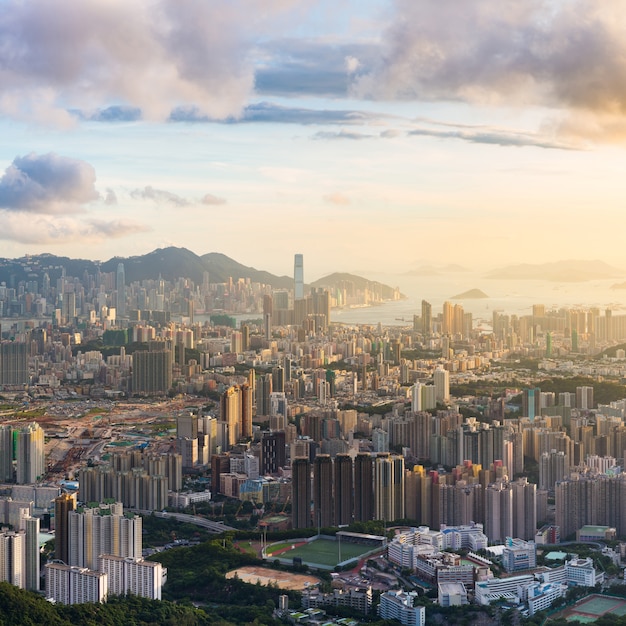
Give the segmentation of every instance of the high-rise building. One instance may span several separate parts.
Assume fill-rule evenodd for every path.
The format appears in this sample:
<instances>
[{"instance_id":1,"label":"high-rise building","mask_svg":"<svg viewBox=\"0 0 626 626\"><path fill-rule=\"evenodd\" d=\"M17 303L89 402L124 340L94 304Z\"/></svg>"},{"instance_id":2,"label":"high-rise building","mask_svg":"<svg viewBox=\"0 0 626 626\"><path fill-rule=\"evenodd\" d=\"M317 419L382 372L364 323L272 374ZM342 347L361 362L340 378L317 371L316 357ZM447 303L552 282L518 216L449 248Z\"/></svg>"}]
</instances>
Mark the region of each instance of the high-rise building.
<instances>
[{"instance_id":1,"label":"high-rise building","mask_svg":"<svg viewBox=\"0 0 626 626\"><path fill-rule=\"evenodd\" d=\"M428 302L426 300L422 300L421 307L421 315L422 333L425 337L429 337L432 332L432 305Z\"/></svg>"},{"instance_id":2,"label":"high-rise building","mask_svg":"<svg viewBox=\"0 0 626 626\"><path fill-rule=\"evenodd\" d=\"M40 552L39 539L40 519L33 517L26 517L22 519L25 533L24 559L25 567L25 588L34 591L39 591L40 587Z\"/></svg>"},{"instance_id":3,"label":"high-rise building","mask_svg":"<svg viewBox=\"0 0 626 626\"><path fill-rule=\"evenodd\" d=\"M254 400L254 392L252 387L249 384L245 383L241 386L241 410L240 433L240 438L249 439L253 437L253 430Z\"/></svg>"},{"instance_id":4,"label":"high-rise building","mask_svg":"<svg viewBox=\"0 0 626 626\"><path fill-rule=\"evenodd\" d=\"M142 558L142 517L135 515L124 515L122 503L113 504L101 504L97 507L70 511L68 515L69 557L69 565L84 567L94 570L98 569L98 557L102 554L111 554L117 556L136 558Z\"/></svg>"},{"instance_id":5,"label":"high-rise building","mask_svg":"<svg viewBox=\"0 0 626 626\"><path fill-rule=\"evenodd\" d=\"M46 572L46 598L57 603L69 605L73 604L98 603L106 601L108 581L105 573L91 570L84 568L56 563L49 563L45 566Z\"/></svg>"},{"instance_id":6,"label":"high-rise building","mask_svg":"<svg viewBox=\"0 0 626 626\"><path fill-rule=\"evenodd\" d=\"M311 465L308 458L297 458L292 460L292 528L306 528L311 526Z\"/></svg>"},{"instance_id":7,"label":"high-rise building","mask_svg":"<svg viewBox=\"0 0 626 626\"><path fill-rule=\"evenodd\" d=\"M313 469L313 522L318 528L334 526L333 485L333 463L330 455L324 454L319 454L314 458Z\"/></svg>"},{"instance_id":8,"label":"high-rise building","mask_svg":"<svg viewBox=\"0 0 626 626\"><path fill-rule=\"evenodd\" d=\"M13 430L10 426L4 425L0 425L0 483L13 482L14 478L13 463Z\"/></svg>"},{"instance_id":9,"label":"high-rise building","mask_svg":"<svg viewBox=\"0 0 626 626\"><path fill-rule=\"evenodd\" d=\"M54 500L55 508L55 559L63 562L69 565L69 541L68 520L69 512L76 509L76 494L63 493Z\"/></svg>"},{"instance_id":10,"label":"high-rise building","mask_svg":"<svg viewBox=\"0 0 626 626\"><path fill-rule=\"evenodd\" d=\"M117 269L116 281L117 299L116 314L118 319L125 318L126 316L126 298L125 275L124 263L119 263Z\"/></svg>"},{"instance_id":11,"label":"high-rise building","mask_svg":"<svg viewBox=\"0 0 626 626\"><path fill-rule=\"evenodd\" d=\"M523 477L518 479L510 484L513 494L513 537L519 538L527 541L534 540L537 528L537 485L533 483L529 483L527 478Z\"/></svg>"},{"instance_id":12,"label":"high-rise building","mask_svg":"<svg viewBox=\"0 0 626 626\"><path fill-rule=\"evenodd\" d=\"M20 588L25 588L26 583L25 560L25 544L26 538L24 530L18 532L5 530L0 532L0 582L7 582Z\"/></svg>"},{"instance_id":13,"label":"high-rise building","mask_svg":"<svg viewBox=\"0 0 626 626\"><path fill-rule=\"evenodd\" d=\"M100 555L98 571L104 572L107 576L109 595L123 595L130 594L155 600L161 600L161 590L163 582L163 566L157 562L146 561L142 559L109 555Z\"/></svg>"},{"instance_id":14,"label":"high-rise building","mask_svg":"<svg viewBox=\"0 0 626 626\"><path fill-rule=\"evenodd\" d=\"M241 436L242 408L242 396L241 387L234 385L227 389L221 396L220 409L220 421L227 424L228 430L228 445L229 449L235 445L239 440Z\"/></svg>"},{"instance_id":15,"label":"high-rise building","mask_svg":"<svg viewBox=\"0 0 626 626\"><path fill-rule=\"evenodd\" d=\"M434 371L433 377L436 401L442 403L447 403L450 399L449 376L449 371L439 368Z\"/></svg>"},{"instance_id":16,"label":"high-rise building","mask_svg":"<svg viewBox=\"0 0 626 626\"><path fill-rule=\"evenodd\" d=\"M27 384L29 381L27 362L27 344L13 341L4 341L0 343L0 386L21 386Z\"/></svg>"},{"instance_id":17,"label":"high-rise building","mask_svg":"<svg viewBox=\"0 0 626 626\"><path fill-rule=\"evenodd\" d=\"M35 422L20 428L17 432L17 471L16 475L18 484L28 484L35 483L43 477L45 473L44 433L42 428Z\"/></svg>"},{"instance_id":18,"label":"high-rise building","mask_svg":"<svg viewBox=\"0 0 626 626\"><path fill-rule=\"evenodd\" d=\"M304 287L303 264L303 254L294 254L294 300L302 300L304 297Z\"/></svg>"},{"instance_id":19,"label":"high-rise building","mask_svg":"<svg viewBox=\"0 0 626 626\"><path fill-rule=\"evenodd\" d=\"M166 394L172 386L172 366L173 356L170 342L160 341L149 342L149 351L134 351L133 358L132 387L134 392L150 394Z\"/></svg>"},{"instance_id":20,"label":"high-rise building","mask_svg":"<svg viewBox=\"0 0 626 626\"><path fill-rule=\"evenodd\" d=\"M375 457L374 464L374 519L390 522L395 520L404 518L404 458L395 455L391 456L387 453L380 453Z\"/></svg>"},{"instance_id":21,"label":"high-rise building","mask_svg":"<svg viewBox=\"0 0 626 626\"><path fill-rule=\"evenodd\" d=\"M355 458L354 474L355 486L355 493L354 516L355 521L371 521L374 517L373 458L367 453L358 453Z\"/></svg>"},{"instance_id":22,"label":"high-rise building","mask_svg":"<svg viewBox=\"0 0 626 626\"><path fill-rule=\"evenodd\" d=\"M270 340L272 335L272 326L273 304L273 300L271 295L267 294L263 298L263 310L264 332L264 336L266 340Z\"/></svg>"},{"instance_id":23,"label":"high-rise building","mask_svg":"<svg viewBox=\"0 0 626 626\"><path fill-rule=\"evenodd\" d=\"M335 456L334 463L334 500L335 516L334 525L338 526L351 524L353 520L354 498L353 464L352 459L349 454L340 453Z\"/></svg>"},{"instance_id":24,"label":"high-rise building","mask_svg":"<svg viewBox=\"0 0 626 626\"><path fill-rule=\"evenodd\" d=\"M576 388L576 407L583 410L592 410L594 403L594 388L590 386L581 386Z\"/></svg>"},{"instance_id":25,"label":"high-rise building","mask_svg":"<svg viewBox=\"0 0 626 626\"><path fill-rule=\"evenodd\" d=\"M265 433L261 441L261 456L260 471L263 475L270 474L277 474L280 468L284 466L286 461L286 438L284 430L270 433Z\"/></svg>"},{"instance_id":26,"label":"high-rise building","mask_svg":"<svg viewBox=\"0 0 626 626\"><path fill-rule=\"evenodd\" d=\"M513 536L513 491L505 484L501 481L489 485L485 491L485 533L491 543L501 543L505 541L507 537Z\"/></svg>"}]
</instances>

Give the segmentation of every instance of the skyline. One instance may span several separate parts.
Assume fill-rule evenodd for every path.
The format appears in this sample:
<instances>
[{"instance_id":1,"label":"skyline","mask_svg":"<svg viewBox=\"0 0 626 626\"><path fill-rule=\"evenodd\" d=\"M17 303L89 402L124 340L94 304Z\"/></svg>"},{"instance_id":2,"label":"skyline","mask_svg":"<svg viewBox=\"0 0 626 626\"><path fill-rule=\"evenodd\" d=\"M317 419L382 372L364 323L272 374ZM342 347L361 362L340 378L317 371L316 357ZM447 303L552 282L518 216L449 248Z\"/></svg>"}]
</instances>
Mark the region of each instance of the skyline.
<instances>
[{"instance_id":1,"label":"skyline","mask_svg":"<svg viewBox=\"0 0 626 626\"><path fill-rule=\"evenodd\" d=\"M59 0L0 0L0 33L5 43L0 51L0 209L2 257L17 257L44 252L83 258L134 256L173 244L198 253L221 252L242 263L280 275L289 274L294 252L304 254L306 279L337 271L398 274L426 265L457 263L474 269L569 259L600 259L620 268L623 215L620 199L624 128L623 61L625 1L533 1L526 4L467 1L462 13L430 0L347 0L341 3L276 0L256 5L186 2L84 2L68 17Z\"/></svg>"}]
</instances>

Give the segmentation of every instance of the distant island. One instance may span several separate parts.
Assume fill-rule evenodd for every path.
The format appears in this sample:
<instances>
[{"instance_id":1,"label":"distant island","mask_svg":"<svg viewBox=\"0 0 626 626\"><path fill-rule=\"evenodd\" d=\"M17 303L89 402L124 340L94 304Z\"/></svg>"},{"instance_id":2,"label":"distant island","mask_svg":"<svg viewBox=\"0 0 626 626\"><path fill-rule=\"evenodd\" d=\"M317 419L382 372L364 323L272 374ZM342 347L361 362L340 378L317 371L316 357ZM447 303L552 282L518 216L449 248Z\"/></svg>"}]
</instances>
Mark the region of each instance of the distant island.
<instances>
[{"instance_id":1,"label":"distant island","mask_svg":"<svg viewBox=\"0 0 626 626\"><path fill-rule=\"evenodd\" d=\"M610 288L613 290L622 290L626 289L626 282L621 282L623 283L619 283L613 284Z\"/></svg>"},{"instance_id":2,"label":"distant island","mask_svg":"<svg viewBox=\"0 0 626 626\"><path fill-rule=\"evenodd\" d=\"M544 280L554 282L583 282L587 281L623 277L626 273L599 260L568 260L558 262L539 264L525 264L509 266L491 271L485 276L492 279L531 280Z\"/></svg>"},{"instance_id":3,"label":"distant island","mask_svg":"<svg viewBox=\"0 0 626 626\"><path fill-rule=\"evenodd\" d=\"M443 267L437 267L430 265L423 265L405 273L406 276L419 276L423 277L432 276L437 276L443 273L453 273L468 272L469 270L462 266L454 264L450 264Z\"/></svg>"},{"instance_id":4,"label":"distant island","mask_svg":"<svg viewBox=\"0 0 626 626\"><path fill-rule=\"evenodd\" d=\"M471 299L480 299L489 298L489 296L479 289L475 288L457 295L451 297L452 300Z\"/></svg>"}]
</instances>

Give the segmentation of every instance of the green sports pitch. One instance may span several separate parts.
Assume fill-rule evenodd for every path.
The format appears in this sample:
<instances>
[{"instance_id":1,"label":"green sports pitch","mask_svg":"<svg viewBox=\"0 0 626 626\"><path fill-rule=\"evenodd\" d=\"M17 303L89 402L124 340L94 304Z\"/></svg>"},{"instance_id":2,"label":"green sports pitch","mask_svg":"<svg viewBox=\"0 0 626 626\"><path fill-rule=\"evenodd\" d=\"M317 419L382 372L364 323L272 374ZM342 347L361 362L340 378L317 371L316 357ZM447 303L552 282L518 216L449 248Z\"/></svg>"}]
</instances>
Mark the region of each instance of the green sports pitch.
<instances>
[{"instance_id":1,"label":"green sports pitch","mask_svg":"<svg viewBox=\"0 0 626 626\"><path fill-rule=\"evenodd\" d=\"M336 541L322 538L318 538L311 542L286 551L276 556L282 559L287 559L300 558L304 564L317 564L332 568L341 562L357 558L371 551L375 546L363 544L341 541L341 545ZM276 549L280 549L281 545L274 547L270 547L269 550ZM271 553L267 557L272 558ZM283 548L285 544L281 544Z\"/></svg>"}]
</instances>

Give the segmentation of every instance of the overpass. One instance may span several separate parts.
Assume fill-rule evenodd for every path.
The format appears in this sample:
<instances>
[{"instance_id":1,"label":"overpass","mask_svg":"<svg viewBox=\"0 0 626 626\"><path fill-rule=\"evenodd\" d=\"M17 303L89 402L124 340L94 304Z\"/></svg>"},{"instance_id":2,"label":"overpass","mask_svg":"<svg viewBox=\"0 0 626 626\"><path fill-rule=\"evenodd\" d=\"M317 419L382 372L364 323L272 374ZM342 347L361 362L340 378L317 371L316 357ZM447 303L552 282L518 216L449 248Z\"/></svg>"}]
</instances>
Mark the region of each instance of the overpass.
<instances>
[{"instance_id":1,"label":"overpass","mask_svg":"<svg viewBox=\"0 0 626 626\"><path fill-rule=\"evenodd\" d=\"M135 509L125 509L145 516L155 515L153 516L164 519L174 519L180 522L193 524L206 529L209 531L217 534L229 531L235 531L236 529L227 525L222 522L217 522L198 516L181 513L161 511L154 511Z\"/></svg>"}]
</instances>

